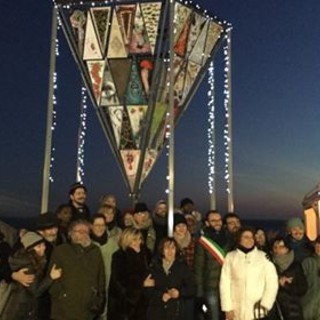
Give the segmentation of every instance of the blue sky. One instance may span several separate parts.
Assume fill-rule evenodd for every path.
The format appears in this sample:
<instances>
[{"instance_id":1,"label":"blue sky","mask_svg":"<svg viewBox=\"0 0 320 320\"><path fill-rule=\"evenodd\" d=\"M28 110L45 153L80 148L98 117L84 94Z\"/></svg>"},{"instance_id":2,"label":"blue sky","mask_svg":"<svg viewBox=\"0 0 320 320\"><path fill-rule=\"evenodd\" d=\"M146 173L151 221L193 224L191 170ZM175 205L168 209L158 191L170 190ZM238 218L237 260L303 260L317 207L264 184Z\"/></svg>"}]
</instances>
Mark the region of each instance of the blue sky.
<instances>
[{"instance_id":1,"label":"blue sky","mask_svg":"<svg viewBox=\"0 0 320 320\"><path fill-rule=\"evenodd\" d=\"M320 5L319 0L247 0L201 1L195 3L233 24L232 46L233 56L233 123L235 211L244 217L279 218L302 214L301 200L320 180L319 146L320 100L319 80L320 68L319 46L320 27L318 21ZM0 130L1 139L0 146L0 216L29 216L38 214L40 210L49 66L49 53L52 1L5 2L2 7L2 18L0 23L1 63L0 68L3 79L1 87ZM177 127L175 155L176 171L175 197L177 205L184 196L192 198L200 210L204 212L210 208L207 183L207 85L204 81ZM60 56L57 63L58 85L57 129L54 140L56 150L53 174L56 181L51 185L50 210L67 200L68 187L75 181L75 159L79 101L80 97L80 77L65 40L60 36ZM119 169L100 127L91 105L88 116L88 128L85 149L86 173L85 182L89 190L89 204L94 212L101 194L113 193L118 197L120 209L130 206L128 194ZM151 173L142 191L142 199L152 208L156 201L165 197L167 166L167 160L163 154ZM218 174L218 208L225 214L226 208L225 186L222 177L222 156L220 147ZM222 58L220 53L216 56L217 80L217 92L221 81ZM222 101L218 99L218 118L223 119Z\"/></svg>"}]
</instances>

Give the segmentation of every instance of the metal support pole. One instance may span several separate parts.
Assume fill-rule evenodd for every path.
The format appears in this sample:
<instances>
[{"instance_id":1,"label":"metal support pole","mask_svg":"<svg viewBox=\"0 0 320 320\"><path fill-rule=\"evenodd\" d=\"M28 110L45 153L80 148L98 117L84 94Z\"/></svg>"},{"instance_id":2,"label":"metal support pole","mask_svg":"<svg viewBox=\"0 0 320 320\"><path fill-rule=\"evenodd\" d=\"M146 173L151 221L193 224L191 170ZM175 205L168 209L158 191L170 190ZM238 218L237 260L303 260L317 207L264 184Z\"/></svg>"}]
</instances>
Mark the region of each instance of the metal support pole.
<instances>
[{"instance_id":1,"label":"metal support pole","mask_svg":"<svg viewBox=\"0 0 320 320\"><path fill-rule=\"evenodd\" d=\"M229 157L228 174L229 172L228 195L228 212L234 212L234 201L233 178L233 152L232 129L232 69L231 71L232 66L231 61L232 56L231 35L231 28L227 31L228 35L227 39L228 57L228 61L229 63L227 72L228 86L229 91L228 108L228 116L227 120L228 126L228 141Z\"/></svg>"},{"instance_id":2,"label":"metal support pole","mask_svg":"<svg viewBox=\"0 0 320 320\"><path fill-rule=\"evenodd\" d=\"M174 57L174 43L173 45L174 37L174 12L175 4L174 0L169 0L170 2L169 11L170 9L169 22L169 43L170 41L169 50L169 56L170 60L169 65L169 104L168 108L169 124L169 151L168 164L168 235L173 237L174 201L174 65L173 61Z\"/></svg>"},{"instance_id":3,"label":"metal support pole","mask_svg":"<svg viewBox=\"0 0 320 320\"><path fill-rule=\"evenodd\" d=\"M42 193L41 208L41 213L44 213L48 211L49 188L50 186L50 168L52 153L51 155L52 143L52 136L53 114L53 102L54 86L54 82L56 62L56 51L57 28L58 27L57 20L57 9L54 5L52 15L51 40L50 62L49 77L48 104L47 102L47 125L46 129L45 150L44 158L43 175Z\"/></svg>"}]
</instances>

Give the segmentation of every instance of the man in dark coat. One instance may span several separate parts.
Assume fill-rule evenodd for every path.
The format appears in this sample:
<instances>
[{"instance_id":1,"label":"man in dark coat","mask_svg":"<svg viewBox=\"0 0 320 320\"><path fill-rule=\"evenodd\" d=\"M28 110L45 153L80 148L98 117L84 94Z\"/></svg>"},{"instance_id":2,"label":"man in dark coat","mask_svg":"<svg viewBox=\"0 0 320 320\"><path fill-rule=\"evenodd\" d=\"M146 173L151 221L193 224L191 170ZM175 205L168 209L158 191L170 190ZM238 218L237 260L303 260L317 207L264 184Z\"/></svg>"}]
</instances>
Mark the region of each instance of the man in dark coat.
<instances>
[{"instance_id":1,"label":"man in dark coat","mask_svg":"<svg viewBox=\"0 0 320 320\"><path fill-rule=\"evenodd\" d=\"M77 220L70 224L69 233L72 243L66 243L54 248L51 259L50 266L55 264L62 269L62 277L51 286L50 291L52 302L51 318L55 320L91 320L98 316L104 309L105 295L105 276L104 265L101 253L98 247L92 243L89 234L90 228L88 223L84 220Z\"/></svg>"},{"instance_id":2,"label":"man in dark coat","mask_svg":"<svg viewBox=\"0 0 320 320\"><path fill-rule=\"evenodd\" d=\"M89 221L90 217L90 211L87 205L86 206L87 194L87 188L82 184L78 182L71 185L69 192L69 203L71 207L72 211L72 216L71 220L73 221L79 219L81 219Z\"/></svg>"}]
</instances>

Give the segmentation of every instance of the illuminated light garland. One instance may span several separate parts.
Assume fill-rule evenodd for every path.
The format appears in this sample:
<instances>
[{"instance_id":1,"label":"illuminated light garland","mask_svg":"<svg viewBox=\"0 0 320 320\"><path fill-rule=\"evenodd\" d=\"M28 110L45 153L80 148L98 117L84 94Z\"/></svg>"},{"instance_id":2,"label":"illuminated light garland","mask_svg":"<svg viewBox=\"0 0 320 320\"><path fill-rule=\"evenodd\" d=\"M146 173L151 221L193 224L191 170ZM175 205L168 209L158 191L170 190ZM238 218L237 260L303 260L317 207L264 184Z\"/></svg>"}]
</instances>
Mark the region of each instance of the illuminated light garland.
<instances>
[{"instance_id":1,"label":"illuminated light garland","mask_svg":"<svg viewBox=\"0 0 320 320\"><path fill-rule=\"evenodd\" d=\"M224 178L226 182L227 186L226 192L230 194L230 156L230 147L231 141L229 128L228 119L230 116L229 103L231 98L230 93L231 84L229 82L230 55L230 40L229 35L230 27L226 32L224 41L225 40L223 48L224 60L225 67L224 68L224 88L223 92L224 96L224 107L226 120L226 124L224 126L224 132L223 130L224 137L224 141L225 151L224 155L225 157L224 174Z\"/></svg>"},{"instance_id":2,"label":"illuminated light garland","mask_svg":"<svg viewBox=\"0 0 320 320\"><path fill-rule=\"evenodd\" d=\"M216 191L215 186L215 92L214 69L214 63L215 62L211 61L208 71L208 83L209 87L208 94L208 107L209 111L208 120L208 124L209 124L207 133L208 137L208 167L209 171L208 176L208 180L209 194L214 196Z\"/></svg>"},{"instance_id":3,"label":"illuminated light garland","mask_svg":"<svg viewBox=\"0 0 320 320\"><path fill-rule=\"evenodd\" d=\"M56 93L58 89L57 81L58 77L57 72L54 72L52 77L53 81L53 93L52 100L53 104L52 119L52 123L51 125L52 137L53 135L57 125L57 110L56 112L57 100ZM51 153L51 155L49 169L49 182L53 184L54 180L52 173L53 168L53 164L55 160L54 154L55 152L55 148L53 144L52 142ZM55 40L55 53L56 59L59 55L59 43L58 34L61 28L61 21L58 14L57 19L58 22L57 27L57 36Z\"/></svg>"},{"instance_id":4,"label":"illuminated light garland","mask_svg":"<svg viewBox=\"0 0 320 320\"><path fill-rule=\"evenodd\" d=\"M85 174L84 169L84 149L85 141L87 126L87 99L86 88L82 86L81 93L80 115L80 122L78 134L78 140L77 161L77 181L78 181L83 184L83 178Z\"/></svg>"}]
</instances>

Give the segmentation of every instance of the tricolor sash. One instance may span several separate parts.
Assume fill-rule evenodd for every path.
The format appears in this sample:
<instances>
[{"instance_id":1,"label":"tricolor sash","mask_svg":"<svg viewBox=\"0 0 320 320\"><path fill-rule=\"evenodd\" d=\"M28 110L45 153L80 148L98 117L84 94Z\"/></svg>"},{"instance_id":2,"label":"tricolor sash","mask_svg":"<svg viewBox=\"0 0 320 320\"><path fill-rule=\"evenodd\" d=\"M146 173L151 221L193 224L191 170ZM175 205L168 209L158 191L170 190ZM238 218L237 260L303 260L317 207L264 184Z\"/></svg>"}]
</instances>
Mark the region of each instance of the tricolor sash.
<instances>
[{"instance_id":1,"label":"tricolor sash","mask_svg":"<svg viewBox=\"0 0 320 320\"><path fill-rule=\"evenodd\" d=\"M201 236L199 239L199 243L206 249L207 249L212 256L218 261L218 263L222 265L223 264L226 253L217 243L209 238L205 237L206 236Z\"/></svg>"}]
</instances>

